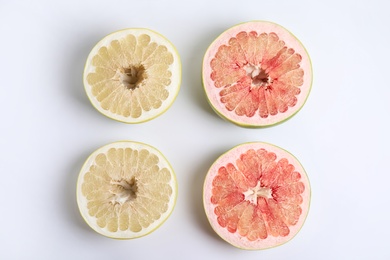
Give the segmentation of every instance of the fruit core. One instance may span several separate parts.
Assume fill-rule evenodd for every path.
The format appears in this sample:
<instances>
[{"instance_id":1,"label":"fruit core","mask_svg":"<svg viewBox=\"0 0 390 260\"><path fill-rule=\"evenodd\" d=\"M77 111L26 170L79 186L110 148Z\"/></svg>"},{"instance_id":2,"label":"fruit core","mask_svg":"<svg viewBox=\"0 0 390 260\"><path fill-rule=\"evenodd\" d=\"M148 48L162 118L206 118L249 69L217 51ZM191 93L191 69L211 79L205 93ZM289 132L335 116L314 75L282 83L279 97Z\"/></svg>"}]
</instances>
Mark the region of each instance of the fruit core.
<instances>
[{"instance_id":1,"label":"fruit core","mask_svg":"<svg viewBox=\"0 0 390 260\"><path fill-rule=\"evenodd\" d=\"M112 204L117 205L115 204L123 205L125 202L130 201L136 198L138 189L137 181L133 176L132 178L128 180L124 179L118 180L120 181L113 180L112 179L110 183L111 185L110 193L112 193L113 197L111 201Z\"/></svg>"},{"instance_id":2,"label":"fruit core","mask_svg":"<svg viewBox=\"0 0 390 260\"><path fill-rule=\"evenodd\" d=\"M128 68L123 68L119 69L120 80L124 86L128 89L134 90L134 89L139 87L141 84L146 78L146 72L145 68L142 64L140 65L129 66Z\"/></svg>"},{"instance_id":3,"label":"fruit core","mask_svg":"<svg viewBox=\"0 0 390 260\"><path fill-rule=\"evenodd\" d=\"M257 203L258 197L262 197L266 199L272 198L272 191L270 188L266 187L261 187L260 180L254 188L250 188L245 192L243 193L245 197L244 199L255 205L257 205Z\"/></svg>"},{"instance_id":4,"label":"fruit core","mask_svg":"<svg viewBox=\"0 0 390 260\"><path fill-rule=\"evenodd\" d=\"M272 83L273 82L268 73L263 69L258 66L249 64L248 64L244 66L244 69L248 77L250 77L252 81L252 88L255 87L265 87L265 89L268 89Z\"/></svg>"}]
</instances>

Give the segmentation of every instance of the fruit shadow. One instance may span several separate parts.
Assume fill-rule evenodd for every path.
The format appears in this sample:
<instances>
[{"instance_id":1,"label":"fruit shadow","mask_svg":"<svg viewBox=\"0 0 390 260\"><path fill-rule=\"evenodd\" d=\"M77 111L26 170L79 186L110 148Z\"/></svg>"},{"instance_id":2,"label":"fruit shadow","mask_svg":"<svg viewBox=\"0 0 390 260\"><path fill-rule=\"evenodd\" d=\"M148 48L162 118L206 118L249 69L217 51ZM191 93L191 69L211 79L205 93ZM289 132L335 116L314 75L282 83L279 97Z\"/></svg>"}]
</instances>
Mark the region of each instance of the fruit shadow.
<instances>
[{"instance_id":1,"label":"fruit shadow","mask_svg":"<svg viewBox=\"0 0 390 260\"><path fill-rule=\"evenodd\" d=\"M215 160L222 153L222 149L221 151L217 151L210 155L206 156L207 160L203 160L202 159L203 163L197 165L199 166L193 169L196 171L192 174L193 179L191 181L191 187L189 196L191 199L190 203L191 207L190 209L192 213L191 215L194 216L195 222L199 227L205 233L211 237L219 242L223 242L219 237L214 231L210 225L204 210L203 201L203 187L205 178L208 171L210 167Z\"/></svg>"},{"instance_id":2,"label":"fruit shadow","mask_svg":"<svg viewBox=\"0 0 390 260\"><path fill-rule=\"evenodd\" d=\"M186 61L183 65L183 78L188 85L188 89L192 100L204 111L220 119L213 110L208 102L206 94L203 87L202 75L203 59L205 53L209 46L214 40L223 30L223 29L214 28L213 30L207 31L202 32L201 36L197 37L195 44L192 48L188 48L191 54L185 61Z\"/></svg>"},{"instance_id":3,"label":"fruit shadow","mask_svg":"<svg viewBox=\"0 0 390 260\"><path fill-rule=\"evenodd\" d=\"M79 172L86 159L89 155L89 151L85 151L84 153L74 157L75 159L73 163L69 164L70 166L66 168L65 173L66 179L63 183L63 187L62 198L65 209L67 221L76 226L81 230L85 231L89 233L92 233L90 228L86 224L81 215L78 208L76 195L77 183Z\"/></svg>"},{"instance_id":4,"label":"fruit shadow","mask_svg":"<svg viewBox=\"0 0 390 260\"><path fill-rule=\"evenodd\" d=\"M102 37L101 31L97 30L96 32L86 31L78 32L74 38L72 45L67 46L66 64L64 76L63 80L66 87L67 94L74 100L79 103L83 106L90 111L95 111L91 105L85 92L83 82L83 75L85 63L90 52L94 46Z\"/></svg>"}]
</instances>

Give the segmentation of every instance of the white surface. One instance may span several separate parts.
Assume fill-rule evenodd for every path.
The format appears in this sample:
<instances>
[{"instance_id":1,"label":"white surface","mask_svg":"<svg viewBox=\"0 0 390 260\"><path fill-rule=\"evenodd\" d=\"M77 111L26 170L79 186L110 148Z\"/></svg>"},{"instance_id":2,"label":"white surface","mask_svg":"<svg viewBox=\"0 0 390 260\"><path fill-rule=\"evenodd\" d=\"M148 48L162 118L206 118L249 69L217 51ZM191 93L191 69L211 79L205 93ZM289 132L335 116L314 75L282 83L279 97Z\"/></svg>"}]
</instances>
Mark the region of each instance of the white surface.
<instances>
[{"instance_id":1,"label":"white surface","mask_svg":"<svg viewBox=\"0 0 390 260\"><path fill-rule=\"evenodd\" d=\"M390 259L389 240L390 229L389 162L390 131L389 116L390 108L389 59L390 25L389 4L385 1L244 1L235 2L202 0L189 2L183 1L48 1L0 1L0 12L1 140L1 170L0 259L280 259ZM314 77L313 89L305 107L292 119L275 127L263 129L243 129L224 121L213 113L206 101L201 84L201 61L206 48L222 31L235 24L254 19L270 20L287 27L303 42L312 58ZM223 152L239 143L256 140L270 142L288 150L300 159L308 174L312 185L312 203L308 218L301 232L291 241L283 246L263 251L243 251L230 246L215 235L207 222L202 205L202 188L204 176L212 162ZM164 153L176 171L179 184L178 202L170 219L157 231L138 240L118 241L98 235L85 224L77 209L75 192L78 173L84 161L91 152L104 144L123 139L141 141L154 146ZM154 120L140 125L127 125L106 118L92 107L83 90L82 73L85 60L93 45L108 33L127 27L147 27L163 34L175 44L182 58L183 68L182 88L174 104L168 112Z\"/></svg>"}]
</instances>

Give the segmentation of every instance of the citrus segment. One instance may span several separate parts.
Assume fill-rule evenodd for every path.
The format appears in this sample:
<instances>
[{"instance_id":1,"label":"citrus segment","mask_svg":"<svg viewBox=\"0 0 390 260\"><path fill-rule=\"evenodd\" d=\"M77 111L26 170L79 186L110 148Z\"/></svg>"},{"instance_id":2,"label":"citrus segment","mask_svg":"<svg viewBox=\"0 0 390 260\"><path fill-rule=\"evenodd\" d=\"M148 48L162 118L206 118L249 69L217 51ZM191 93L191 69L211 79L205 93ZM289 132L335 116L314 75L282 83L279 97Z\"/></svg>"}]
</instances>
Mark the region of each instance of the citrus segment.
<instances>
[{"instance_id":1,"label":"citrus segment","mask_svg":"<svg viewBox=\"0 0 390 260\"><path fill-rule=\"evenodd\" d=\"M239 125L258 127L276 124L294 115L304 104L310 91L312 80L312 74L309 56L303 46L294 36L281 26L273 23L262 21L255 21L238 25L229 29L219 36L210 46L206 52L203 63L203 83L209 101L218 114L230 121Z\"/></svg>"},{"instance_id":2,"label":"citrus segment","mask_svg":"<svg viewBox=\"0 0 390 260\"><path fill-rule=\"evenodd\" d=\"M310 187L308 179L303 168L296 158L286 151L272 145L264 143L248 143L236 147L221 156L211 167L206 177L204 187L204 203L206 214L213 229L226 241L237 247L247 249L264 249L282 244L294 237L303 224L309 209L310 199Z\"/></svg>"},{"instance_id":3,"label":"citrus segment","mask_svg":"<svg viewBox=\"0 0 390 260\"><path fill-rule=\"evenodd\" d=\"M110 144L98 149L87 160L80 173L77 188L77 200L80 211L84 219L94 230L103 235L114 238L136 238L147 234L154 230L166 220L173 210L177 195L176 180L173 170L163 155L154 148L144 144L133 142L125 141Z\"/></svg>"},{"instance_id":4,"label":"citrus segment","mask_svg":"<svg viewBox=\"0 0 390 260\"><path fill-rule=\"evenodd\" d=\"M103 114L116 120L128 123L137 123L147 121L161 114L171 106L179 91L181 78L181 65L180 58L174 46L165 38L161 35L148 29L125 29L111 34L102 39L92 50L88 57L84 72L84 85L88 96L95 108Z\"/></svg>"}]
</instances>

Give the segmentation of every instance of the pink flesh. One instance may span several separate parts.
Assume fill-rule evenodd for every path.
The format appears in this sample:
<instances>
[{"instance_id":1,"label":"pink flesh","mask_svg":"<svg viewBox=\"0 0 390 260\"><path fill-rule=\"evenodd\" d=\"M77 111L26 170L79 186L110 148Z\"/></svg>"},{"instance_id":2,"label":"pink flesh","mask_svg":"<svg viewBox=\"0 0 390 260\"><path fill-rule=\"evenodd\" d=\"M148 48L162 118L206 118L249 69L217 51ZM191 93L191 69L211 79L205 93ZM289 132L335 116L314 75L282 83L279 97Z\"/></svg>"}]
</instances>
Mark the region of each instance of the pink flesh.
<instances>
[{"instance_id":1,"label":"pink flesh","mask_svg":"<svg viewBox=\"0 0 390 260\"><path fill-rule=\"evenodd\" d=\"M284 42L280 40L275 33L257 35L255 31L247 33L243 31L229 40L229 45L222 45L210 63L212 70L210 77L214 82L215 87L220 88L224 88L220 91L221 101L229 111L234 110L238 116L254 117L256 113L263 118L280 113L286 112L288 108L296 105L297 101L296 95L300 93L299 87L303 82L303 75L304 73L299 64L302 59L301 55L297 53L292 49L286 47ZM253 75L247 73L246 68L249 66L258 68L264 72L269 77L268 83L261 85L255 84Z\"/></svg>"},{"instance_id":2,"label":"pink flesh","mask_svg":"<svg viewBox=\"0 0 390 260\"><path fill-rule=\"evenodd\" d=\"M243 23L229 29L219 36L210 46L205 55L203 63L203 82L209 101L219 115L239 125L248 126L266 126L273 125L286 119L297 113L304 104L310 92L312 80L312 73L310 59L302 44L288 31L279 25L264 21L252 21L254 22Z\"/></svg>"},{"instance_id":3,"label":"pink flesh","mask_svg":"<svg viewBox=\"0 0 390 260\"><path fill-rule=\"evenodd\" d=\"M236 247L248 249L263 249L273 247L287 242L297 234L306 219L310 203L310 184L304 169L294 156L284 150L270 144L258 142L253 142L240 145L223 154L211 167L206 177L204 187L204 199L205 211L212 227L222 238Z\"/></svg>"},{"instance_id":4,"label":"pink flesh","mask_svg":"<svg viewBox=\"0 0 390 260\"><path fill-rule=\"evenodd\" d=\"M215 209L215 213L218 217L218 222L221 227L226 227L231 233L236 232L252 241L258 239L264 239L270 236L287 236L289 233L289 226L296 224L302 211L300 205L302 202L302 198L300 194L304 192L304 185L300 180L300 173L296 172L293 165L289 164L286 159L276 160L276 155L263 149L258 150L249 150L239 158L236 162L238 169L230 163L219 168L218 175L214 178L213 183L211 202L216 205ZM255 204L245 200L244 192L256 186L259 181L262 188L268 188L271 190L272 198L266 198L259 196Z\"/></svg>"}]
</instances>

